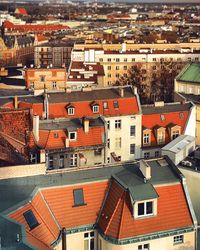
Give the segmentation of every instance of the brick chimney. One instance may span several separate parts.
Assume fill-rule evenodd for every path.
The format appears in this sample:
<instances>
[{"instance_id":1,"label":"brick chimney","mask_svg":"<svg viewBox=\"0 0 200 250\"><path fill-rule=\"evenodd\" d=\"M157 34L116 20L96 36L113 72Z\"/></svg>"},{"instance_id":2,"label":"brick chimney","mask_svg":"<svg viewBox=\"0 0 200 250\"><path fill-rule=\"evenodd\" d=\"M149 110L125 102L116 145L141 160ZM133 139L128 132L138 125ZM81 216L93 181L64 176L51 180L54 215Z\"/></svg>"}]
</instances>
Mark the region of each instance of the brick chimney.
<instances>
[{"instance_id":1,"label":"brick chimney","mask_svg":"<svg viewBox=\"0 0 200 250\"><path fill-rule=\"evenodd\" d=\"M89 119L88 119L84 117L83 120L83 124L84 132L87 133L89 132Z\"/></svg>"},{"instance_id":2,"label":"brick chimney","mask_svg":"<svg viewBox=\"0 0 200 250\"><path fill-rule=\"evenodd\" d=\"M39 140L39 116L38 115L34 115L33 118L33 132L36 142L40 141Z\"/></svg>"},{"instance_id":3,"label":"brick chimney","mask_svg":"<svg viewBox=\"0 0 200 250\"><path fill-rule=\"evenodd\" d=\"M151 179L151 168L148 163L144 160L140 160L140 170L144 176L145 180L145 181Z\"/></svg>"}]
</instances>

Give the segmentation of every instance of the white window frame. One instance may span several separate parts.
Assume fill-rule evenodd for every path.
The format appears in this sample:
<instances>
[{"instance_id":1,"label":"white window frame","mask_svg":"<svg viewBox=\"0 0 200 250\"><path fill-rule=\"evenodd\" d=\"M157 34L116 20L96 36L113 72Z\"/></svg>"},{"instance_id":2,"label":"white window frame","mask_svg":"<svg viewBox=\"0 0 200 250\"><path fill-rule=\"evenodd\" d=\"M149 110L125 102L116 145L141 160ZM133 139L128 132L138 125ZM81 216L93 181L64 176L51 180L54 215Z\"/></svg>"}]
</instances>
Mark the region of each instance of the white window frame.
<instances>
[{"instance_id":1,"label":"white window frame","mask_svg":"<svg viewBox=\"0 0 200 250\"><path fill-rule=\"evenodd\" d=\"M75 111L74 113L75 109L74 107L69 107L68 110L68 115L74 115Z\"/></svg>"},{"instance_id":2,"label":"white window frame","mask_svg":"<svg viewBox=\"0 0 200 250\"><path fill-rule=\"evenodd\" d=\"M150 155L150 152L144 152L144 159L149 159Z\"/></svg>"},{"instance_id":3,"label":"white window frame","mask_svg":"<svg viewBox=\"0 0 200 250\"><path fill-rule=\"evenodd\" d=\"M130 126L130 135L131 137L135 137L136 134L136 126L135 125L132 125ZM133 132L135 132L133 133ZM133 130L134 130L134 131Z\"/></svg>"},{"instance_id":4,"label":"white window frame","mask_svg":"<svg viewBox=\"0 0 200 250\"><path fill-rule=\"evenodd\" d=\"M121 129L121 120L115 120L115 129Z\"/></svg>"},{"instance_id":5,"label":"white window frame","mask_svg":"<svg viewBox=\"0 0 200 250\"><path fill-rule=\"evenodd\" d=\"M184 243L184 235L176 235L178 236L174 236L173 241L174 246L175 245Z\"/></svg>"},{"instance_id":6,"label":"white window frame","mask_svg":"<svg viewBox=\"0 0 200 250\"><path fill-rule=\"evenodd\" d=\"M162 144L165 143L165 131L159 131L157 134L157 138L158 144Z\"/></svg>"},{"instance_id":7,"label":"white window frame","mask_svg":"<svg viewBox=\"0 0 200 250\"><path fill-rule=\"evenodd\" d=\"M95 245L95 232L93 231L89 231L91 232L84 232L84 240L85 242L86 240L89 241L88 244L88 248L86 249L85 247L85 243L84 246L84 250L92 250L91 249L91 242L93 239L94 243L94 247ZM87 238L85 235L88 234ZM91 235L92 234L94 235Z\"/></svg>"},{"instance_id":8,"label":"white window frame","mask_svg":"<svg viewBox=\"0 0 200 250\"><path fill-rule=\"evenodd\" d=\"M70 161L69 165L72 166L77 166L78 160L78 155L76 154L70 154Z\"/></svg>"},{"instance_id":9,"label":"white window frame","mask_svg":"<svg viewBox=\"0 0 200 250\"><path fill-rule=\"evenodd\" d=\"M180 134L180 130L178 129L174 130L172 132L172 140L176 139Z\"/></svg>"},{"instance_id":10,"label":"white window frame","mask_svg":"<svg viewBox=\"0 0 200 250\"><path fill-rule=\"evenodd\" d=\"M148 243L144 243L146 244L138 245L138 250L150 250L150 244Z\"/></svg>"},{"instance_id":11,"label":"white window frame","mask_svg":"<svg viewBox=\"0 0 200 250\"><path fill-rule=\"evenodd\" d=\"M150 133L144 133L143 136L143 144L145 145L148 144L146 145L150 144Z\"/></svg>"},{"instance_id":12,"label":"white window frame","mask_svg":"<svg viewBox=\"0 0 200 250\"><path fill-rule=\"evenodd\" d=\"M69 132L69 140L72 141L76 141L77 139L77 132ZM75 136L75 138L74 139L70 138L73 133Z\"/></svg>"},{"instance_id":13,"label":"white window frame","mask_svg":"<svg viewBox=\"0 0 200 250\"><path fill-rule=\"evenodd\" d=\"M93 108L93 113L99 113L99 105L93 105L92 110Z\"/></svg>"},{"instance_id":14,"label":"white window frame","mask_svg":"<svg viewBox=\"0 0 200 250\"><path fill-rule=\"evenodd\" d=\"M134 214L134 218L139 219L155 216L157 215L157 199L148 199L150 200L140 201L136 202L134 205L134 211L133 209ZM144 214L140 215L138 215L139 210L138 209L138 205L141 204L145 204L144 207ZM148 202L152 202L152 213L147 213L147 204Z\"/></svg>"}]
</instances>

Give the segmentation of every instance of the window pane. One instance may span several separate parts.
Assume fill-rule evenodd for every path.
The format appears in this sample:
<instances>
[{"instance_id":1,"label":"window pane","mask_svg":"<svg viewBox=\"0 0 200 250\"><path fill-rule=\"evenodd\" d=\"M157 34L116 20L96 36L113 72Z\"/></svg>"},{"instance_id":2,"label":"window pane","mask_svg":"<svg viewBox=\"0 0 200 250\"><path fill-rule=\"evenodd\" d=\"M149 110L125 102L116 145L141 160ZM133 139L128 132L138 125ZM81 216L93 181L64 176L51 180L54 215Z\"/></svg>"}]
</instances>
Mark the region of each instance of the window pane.
<instances>
[{"instance_id":1,"label":"window pane","mask_svg":"<svg viewBox=\"0 0 200 250\"><path fill-rule=\"evenodd\" d=\"M73 190L74 198L74 205L83 205L84 204L83 189L75 189L77 190Z\"/></svg>"},{"instance_id":2,"label":"window pane","mask_svg":"<svg viewBox=\"0 0 200 250\"><path fill-rule=\"evenodd\" d=\"M29 225L30 229L32 229L38 226L39 224L34 214L33 214L32 210L27 210L29 211L26 211L23 215L28 225Z\"/></svg>"},{"instance_id":3,"label":"window pane","mask_svg":"<svg viewBox=\"0 0 200 250\"><path fill-rule=\"evenodd\" d=\"M144 203L140 203L139 205L138 203L138 216L143 215L144 215Z\"/></svg>"},{"instance_id":4,"label":"window pane","mask_svg":"<svg viewBox=\"0 0 200 250\"><path fill-rule=\"evenodd\" d=\"M147 202L146 205L146 214L152 214L153 212L153 202Z\"/></svg>"},{"instance_id":5,"label":"window pane","mask_svg":"<svg viewBox=\"0 0 200 250\"><path fill-rule=\"evenodd\" d=\"M94 250L94 239L91 239L90 242L90 250Z\"/></svg>"}]
</instances>

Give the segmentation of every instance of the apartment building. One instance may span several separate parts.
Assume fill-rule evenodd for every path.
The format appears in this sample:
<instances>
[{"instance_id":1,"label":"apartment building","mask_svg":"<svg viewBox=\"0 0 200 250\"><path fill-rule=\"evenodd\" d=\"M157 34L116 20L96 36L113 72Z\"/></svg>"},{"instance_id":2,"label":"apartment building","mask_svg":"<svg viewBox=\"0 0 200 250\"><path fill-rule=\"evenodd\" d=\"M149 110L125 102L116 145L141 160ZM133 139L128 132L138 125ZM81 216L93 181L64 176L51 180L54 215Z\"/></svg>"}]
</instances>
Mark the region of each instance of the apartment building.
<instances>
[{"instance_id":1,"label":"apartment building","mask_svg":"<svg viewBox=\"0 0 200 250\"><path fill-rule=\"evenodd\" d=\"M29 68L25 68L23 72L23 75L25 80L26 88L30 90L36 90L34 91L40 90L44 90L44 88L48 89L49 90L55 90L53 91L64 90L66 87L66 69L65 67L61 68L57 68L52 66L50 67L39 67L41 68L31 66L33 67Z\"/></svg>"},{"instance_id":2,"label":"apartment building","mask_svg":"<svg viewBox=\"0 0 200 250\"><path fill-rule=\"evenodd\" d=\"M71 61L71 51L73 47L74 43L74 41L56 41L49 42L41 45L35 46L34 51L34 64L37 66L45 66L52 65L55 67L62 67L64 64L67 70L69 66Z\"/></svg>"},{"instance_id":3,"label":"apartment building","mask_svg":"<svg viewBox=\"0 0 200 250\"><path fill-rule=\"evenodd\" d=\"M174 86L175 95L174 96L175 101L192 101L196 106L196 144L200 146L200 97L199 99L200 91L200 63L188 63L179 74L175 79Z\"/></svg>"},{"instance_id":4,"label":"apartment building","mask_svg":"<svg viewBox=\"0 0 200 250\"><path fill-rule=\"evenodd\" d=\"M59 159L65 162L65 167L75 166L81 166L80 161L86 162L83 166L94 165L124 161L132 161L140 158L141 140L141 112L139 99L136 89L129 86L126 86L121 88L117 87L97 89L86 88L81 91L71 91L56 93L49 93L45 90L44 95L34 96L19 97L16 102L9 98L2 100L1 108L10 108L11 110L15 107L19 109L31 109L33 115L37 117L37 124L34 125L34 118L32 118L33 122L33 126L38 132L34 132L28 141L29 149L33 162L41 161L45 151L46 155L47 168L59 168ZM74 155L73 165L67 164L70 162L68 154ZM65 161L63 157L69 159Z\"/></svg>"},{"instance_id":5,"label":"apartment building","mask_svg":"<svg viewBox=\"0 0 200 250\"><path fill-rule=\"evenodd\" d=\"M0 183L4 186L4 194L0 208L2 214L0 226L2 240L5 246L11 245L18 249L36 249L44 250L55 249L72 250L76 249L83 250L115 250L126 249L141 250L160 249L165 250L188 249L196 249L196 238L197 222L188 193L185 179L173 163L167 158L161 158L141 162L137 164L127 164L115 166L70 172L59 175L37 176L27 177L26 184L26 189L23 193L20 187L24 187L24 178L13 178L11 183L17 183L13 186L1 179ZM5 196L7 202L3 203Z\"/></svg>"},{"instance_id":6,"label":"apartment building","mask_svg":"<svg viewBox=\"0 0 200 250\"><path fill-rule=\"evenodd\" d=\"M158 157L161 155L161 148L176 138L180 135L190 135L195 137L196 119L196 106L192 102L166 103L161 102L157 102L153 105L146 105L142 106L142 154L141 152L143 158Z\"/></svg>"},{"instance_id":7,"label":"apartment building","mask_svg":"<svg viewBox=\"0 0 200 250\"><path fill-rule=\"evenodd\" d=\"M67 82L67 86L71 88L72 89L82 89L82 87L103 87L104 85L104 79L105 75L103 66L99 63L88 63L77 61L72 61L70 66L69 69Z\"/></svg>"},{"instance_id":8,"label":"apartment building","mask_svg":"<svg viewBox=\"0 0 200 250\"><path fill-rule=\"evenodd\" d=\"M84 44L82 50L75 47L72 53L72 61L76 61L91 62L99 62L104 68L105 75L104 80L104 86L113 85L123 77L127 78L129 76L129 72L133 66L137 66L139 70L139 74L141 75L141 81L144 87L150 85L149 77L154 78L159 75L162 70L167 70L169 71L175 68L179 72L182 68L184 64L190 61L196 62L200 61L200 50L195 50L192 48L181 47L177 49L175 46L173 50L167 49L154 49L150 47L143 48L132 50L128 49L128 44L123 43L118 50L110 50L104 47L104 49L100 48L84 48Z\"/></svg>"}]
</instances>

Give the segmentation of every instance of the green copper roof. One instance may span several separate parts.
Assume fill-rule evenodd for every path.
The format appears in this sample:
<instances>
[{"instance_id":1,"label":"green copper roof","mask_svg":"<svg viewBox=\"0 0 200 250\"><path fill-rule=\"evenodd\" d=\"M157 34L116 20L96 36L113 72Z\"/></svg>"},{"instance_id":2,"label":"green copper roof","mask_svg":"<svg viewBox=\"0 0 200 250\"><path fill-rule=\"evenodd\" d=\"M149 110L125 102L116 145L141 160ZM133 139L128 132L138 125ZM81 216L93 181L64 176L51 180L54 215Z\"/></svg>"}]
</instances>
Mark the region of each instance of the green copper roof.
<instances>
[{"instance_id":1,"label":"green copper roof","mask_svg":"<svg viewBox=\"0 0 200 250\"><path fill-rule=\"evenodd\" d=\"M188 64L180 73L177 78L178 82L179 81L191 82L200 83L200 63L190 63L192 64Z\"/></svg>"}]
</instances>

